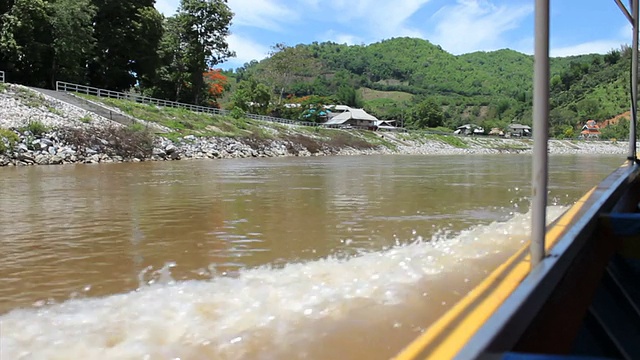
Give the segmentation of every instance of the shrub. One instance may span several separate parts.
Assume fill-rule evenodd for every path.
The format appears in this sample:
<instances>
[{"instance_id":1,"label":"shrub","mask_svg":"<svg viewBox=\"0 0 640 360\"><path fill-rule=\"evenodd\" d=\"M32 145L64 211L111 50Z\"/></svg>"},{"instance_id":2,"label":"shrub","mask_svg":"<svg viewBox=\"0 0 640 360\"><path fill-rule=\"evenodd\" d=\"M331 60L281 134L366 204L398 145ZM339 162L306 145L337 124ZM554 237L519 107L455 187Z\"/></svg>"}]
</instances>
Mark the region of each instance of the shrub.
<instances>
[{"instance_id":1,"label":"shrub","mask_svg":"<svg viewBox=\"0 0 640 360\"><path fill-rule=\"evenodd\" d=\"M230 111L230 116L235 119L237 120L245 117L245 111L239 107L237 106Z\"/></svg>"},{"instance_id":2,"label":"shrub","mask_svg":"<svg viewBox=\"0 0 640 360\"><path fill-rule=\"evenodd\" d=\"M49 130L48 127L38 120L30 120L28 124L25 128L24 130L31 132L34 136L40 136L45 133Z\"/></svg>"},{"instance_id":3,"label":"shrub","mask_svg":"<svg viewBox=\"0 0 640 360\"><path fill-rule=\"evenodd\" d=\"M61 138L68 143L76 147L79 153L86 155L86 150L90 148L100 153L106 154L110 156L121 156L125 158L143 158L148 157L152 154L153 146L153 135L145 130L140 130L133 126L127 127L113 126L105 128L79 129L66 129L61 132Z\"/></svg>"},{"instance_id":4,"label":"shrub","mask_svg":"<svg viewBox=\"0 0 640 360\"><path fill-rule=\"evenodd\" d=\"M17 134L11 130L0 128L0 154L2 154L9 150L13 149L15 145L19 140L19 138Z\"/></svg>"}]
</instances>

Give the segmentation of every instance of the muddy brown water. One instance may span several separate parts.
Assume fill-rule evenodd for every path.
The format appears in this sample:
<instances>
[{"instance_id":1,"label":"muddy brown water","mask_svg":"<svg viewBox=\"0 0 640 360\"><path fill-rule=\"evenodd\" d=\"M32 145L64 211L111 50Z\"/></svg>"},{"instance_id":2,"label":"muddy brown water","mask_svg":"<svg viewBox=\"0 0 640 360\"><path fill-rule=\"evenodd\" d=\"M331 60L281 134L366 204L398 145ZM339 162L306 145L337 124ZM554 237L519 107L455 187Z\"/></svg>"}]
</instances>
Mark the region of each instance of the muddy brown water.
<instances>
[{"instance_id":1,"label":"muddy brown water","mask_svg":"<svg viewBox=\"0 0 640 360\"><path fill-rule=\"evenodd\" d=\"M531 157L522 155L467 156L386 156L262 159L0 168L0 332L0 358L96 358L269 359L292 358L325 359L384 359L392 356L526 240L529 225L528 204ZM624 161L619 156L552 156L549 213L557 215Z\"/></svg>"}]
</instances>

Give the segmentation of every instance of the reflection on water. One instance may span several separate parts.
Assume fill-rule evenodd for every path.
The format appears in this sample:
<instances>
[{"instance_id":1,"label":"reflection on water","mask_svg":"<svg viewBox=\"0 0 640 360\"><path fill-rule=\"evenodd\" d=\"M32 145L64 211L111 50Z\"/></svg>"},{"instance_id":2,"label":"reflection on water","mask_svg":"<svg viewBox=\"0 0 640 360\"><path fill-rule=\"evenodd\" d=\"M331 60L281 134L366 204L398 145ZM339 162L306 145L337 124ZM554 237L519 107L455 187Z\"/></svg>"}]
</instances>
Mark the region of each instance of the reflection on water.
<instances>
[{"instance_id":1,"label":"reflection on water","mask_svg":"<svg viewBox=\"0 0 640 360\"><path fill-rule=\"evenodd\" d=\"M526 212L530 174L527 156L419 157L385 156L207 161L0 169L0 280L0 314L18 307L28 307L0 316L0 358L11 358L23 351L41 351L44 358L64 350L71 357L106 358L139 358L147 353L153 358L281 358L285 356L320 358L384 358L394 353L498 262L510 254L527 237L528 217L514 214ZM606 158L552 157L551 198L559 205L569 205L623 160ZM59 305L28 309L49 301ZM152 283L133 292L141 283Z\"/></svg>"}]
</instances>

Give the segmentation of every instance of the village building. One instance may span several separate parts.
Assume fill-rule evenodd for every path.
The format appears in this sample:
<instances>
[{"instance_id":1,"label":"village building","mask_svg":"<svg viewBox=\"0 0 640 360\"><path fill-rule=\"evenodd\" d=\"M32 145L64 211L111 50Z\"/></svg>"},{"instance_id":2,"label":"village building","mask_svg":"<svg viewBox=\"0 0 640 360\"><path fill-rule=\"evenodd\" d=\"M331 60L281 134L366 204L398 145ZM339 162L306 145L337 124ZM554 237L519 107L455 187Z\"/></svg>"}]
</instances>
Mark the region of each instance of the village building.
<instances>
[{"instance_id":1,"label":"village building","mask_svg":"<svg viewBox=\"0 0 640 360\"><path fill-rule=\"evenodd\" d=\"M600 135L600 128L595 120L588 120L583 126L581 129L580 138L585 139L598 139Z\"/></svg>"},{"instance_id":2,"label":"village building","mask_svg":"<svg viewBox=\"0 0 640 360\"><path fill-rule=\"evenodd\" d=\"M513 123L515 124L510 124L508 127L508 132L510 136L515 137L520 137L531 136L531 127L526 125L518 124Z\"/></svg>"},{"instance_id":3,"label":"village building","mask_svg":"<svg viewBox=\"0 0 640 360\"><path fill-rule=\"evenodd\" d=\"M335 114L329 114L329 120L322 125L333 127L340 127L344 128L353 127L365 128L373 130L376 128L376 125L379 120L374 116L361 109L352 108L348 107L345 111Z\"/></svg>"}]
</instances>

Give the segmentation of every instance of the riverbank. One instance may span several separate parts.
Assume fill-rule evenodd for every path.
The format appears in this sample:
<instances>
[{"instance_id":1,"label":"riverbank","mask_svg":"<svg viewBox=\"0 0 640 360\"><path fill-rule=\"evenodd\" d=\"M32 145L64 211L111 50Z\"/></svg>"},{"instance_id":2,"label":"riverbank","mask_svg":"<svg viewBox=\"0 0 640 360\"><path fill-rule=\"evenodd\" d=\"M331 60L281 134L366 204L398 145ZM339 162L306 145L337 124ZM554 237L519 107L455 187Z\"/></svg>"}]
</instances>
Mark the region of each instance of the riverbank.
<instances>
[{"instance_id":1,"label":"riverbank","mask_svg":"<svg viewBox=\"0 0 640 360\"><path fill-rule=\"evenodd\" d=\"M312 128L221 117L192 113L179 109L160 109L150 105L126 104L118 107L112 102L107 105L114 111L139 119L135 124L126 126L21 86L3 84L0 90L0 166L20 166L53 164L158 161L207 158L214 159L260 157L351 155L391 154L430 155L517 153L530 153L533 145L531 139L507 139L488 137L460 137L452 135L438 135L416 132L398 133ZM594 141L550 140L549 149L550 154L625 154L627 147L626 142ZM157 119L161 116L170 124L175 123L175 128L170 128Z\"/></svg>"}]
</instances>

